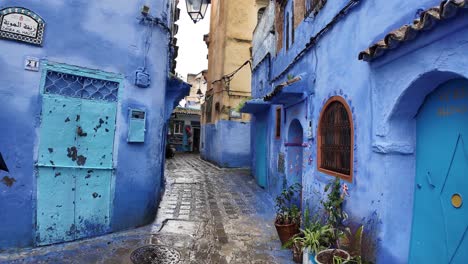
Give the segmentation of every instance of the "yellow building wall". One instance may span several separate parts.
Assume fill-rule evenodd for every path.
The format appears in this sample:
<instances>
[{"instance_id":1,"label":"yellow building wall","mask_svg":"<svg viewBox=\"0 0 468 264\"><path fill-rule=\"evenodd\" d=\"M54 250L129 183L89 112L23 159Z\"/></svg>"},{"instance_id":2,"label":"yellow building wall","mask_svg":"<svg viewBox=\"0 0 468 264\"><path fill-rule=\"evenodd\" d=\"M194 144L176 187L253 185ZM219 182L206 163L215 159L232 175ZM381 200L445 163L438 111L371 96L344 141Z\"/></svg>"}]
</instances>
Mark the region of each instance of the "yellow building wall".
<instances>
[{"instance_id":1,"label":"yellow building wall","mask_svg":"<svg viewBox=\"0 0 468 264\"><path fill-rule=\"evenodd\" d=\"M202 120L203 123L214 123L218 120L223 119L229 119L229 109L235 109L242 102L250 97L251 87L251 70L250 65L246 65L240 70L229 80L222 78L235 71L247 61L251 60L251 53L250 51L253 31L257 23L257 14L259 9L268 5L269 0L211 0L211 7L210 32L209 34L208 53L207 97L213 96L211 111L211 119L206 117L209 113L205 111ZM242 114L242 119L233 119L231 120L246 121L250 119L248 115ZM205 103L204 108L206 110L208 106Z\"/></svg>"}]
</instances>

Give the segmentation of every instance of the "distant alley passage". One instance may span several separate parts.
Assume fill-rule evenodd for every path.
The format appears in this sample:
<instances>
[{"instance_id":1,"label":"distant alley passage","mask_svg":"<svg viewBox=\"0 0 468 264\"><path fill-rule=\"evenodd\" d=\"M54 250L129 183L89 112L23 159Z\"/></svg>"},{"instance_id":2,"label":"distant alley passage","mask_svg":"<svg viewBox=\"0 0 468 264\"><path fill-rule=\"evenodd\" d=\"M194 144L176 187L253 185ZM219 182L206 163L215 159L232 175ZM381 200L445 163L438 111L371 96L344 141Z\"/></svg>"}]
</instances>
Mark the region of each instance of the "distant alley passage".
<instances>
[{"instance_id":1,"label":"distant alley passage","mask_svg":"<svg viewBox=\"0 0 468 264\"><path fill-rule=\"evenodd\" d=\"M163 245L180 253L180 263L231 263L274 264L292 263L290 250L282 250L274 225L275 210L273 200L264 190L257 186L248 170L220 169L211 164L200 159L198 155L186 154L179 154L166 162L166 192L161 202L155 222L151 225L128 231L91 239L29 250L0 254L0 263L132 263L131 254L135 249L148 245ZM178 263L176 262L152 262L156 263Z\"/></svg>"}]
</instances>

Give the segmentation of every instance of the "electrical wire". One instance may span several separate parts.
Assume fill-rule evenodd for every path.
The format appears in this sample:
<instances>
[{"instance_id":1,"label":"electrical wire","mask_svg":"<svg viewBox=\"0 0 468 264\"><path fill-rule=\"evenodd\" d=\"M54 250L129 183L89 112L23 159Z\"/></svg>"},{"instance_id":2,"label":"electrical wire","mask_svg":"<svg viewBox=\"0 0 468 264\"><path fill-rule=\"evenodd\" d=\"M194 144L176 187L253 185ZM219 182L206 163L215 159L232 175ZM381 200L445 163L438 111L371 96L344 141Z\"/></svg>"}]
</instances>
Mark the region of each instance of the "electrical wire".
<instances>
[{"instance_id":1,"label":"electrical wire","mask_svg":"<svg viewBox=\"0 0 468 264\"><path fill-rule=\"evenodd\" d=\"M211 84L213 84L217 82L225 80L225 79L229 79L229 81L233 78L235 74L236 74L244 67L248 64L250 65L250 69L252 70L252 65L250 60L248 60L245 62L238 68L232 72L228 74L224 75L219 79L212 81Z\"/></svg>"}]
</instances>

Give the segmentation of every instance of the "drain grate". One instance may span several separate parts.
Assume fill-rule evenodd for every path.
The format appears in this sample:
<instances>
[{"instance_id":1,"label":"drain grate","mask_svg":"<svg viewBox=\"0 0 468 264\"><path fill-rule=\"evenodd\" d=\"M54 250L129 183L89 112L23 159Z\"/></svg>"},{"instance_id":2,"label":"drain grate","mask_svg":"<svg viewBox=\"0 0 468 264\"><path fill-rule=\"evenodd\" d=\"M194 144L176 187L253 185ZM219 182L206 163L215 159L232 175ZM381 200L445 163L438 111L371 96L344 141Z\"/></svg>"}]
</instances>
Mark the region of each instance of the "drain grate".
<instances>
[{"instance_id":1,"label":"drain grate","mask_svg":"<svg viewBox=\"0 0 468 264\"><path fill-rule=\"evenodd\" d=\"M174 264L179 263L180 259L180 253L176 249L165 246L157 245L147 245L149 246L144 246L137 249L132 252L130 257L131 261L135 264Z\"/></svg>"}]
</instances>

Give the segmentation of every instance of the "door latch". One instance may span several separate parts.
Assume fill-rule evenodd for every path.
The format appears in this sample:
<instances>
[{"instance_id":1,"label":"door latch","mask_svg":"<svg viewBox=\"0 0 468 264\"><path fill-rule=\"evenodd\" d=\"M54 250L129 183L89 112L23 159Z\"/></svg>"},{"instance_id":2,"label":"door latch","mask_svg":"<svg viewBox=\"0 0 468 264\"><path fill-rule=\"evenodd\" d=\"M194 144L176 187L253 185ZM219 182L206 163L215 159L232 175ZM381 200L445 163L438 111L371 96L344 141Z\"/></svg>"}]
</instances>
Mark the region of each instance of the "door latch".
<instances>
[{"instance_id":1,"label":"door latch","mask_svg":"<svg viewBox=\"0 0 468 264\"><path fill-rule=\"evenodd\" d=\"M426 178L429 184L429 185L433 188L437 187L433 184L430 172L427 172Z\"/></svg>"}]
</instances>

